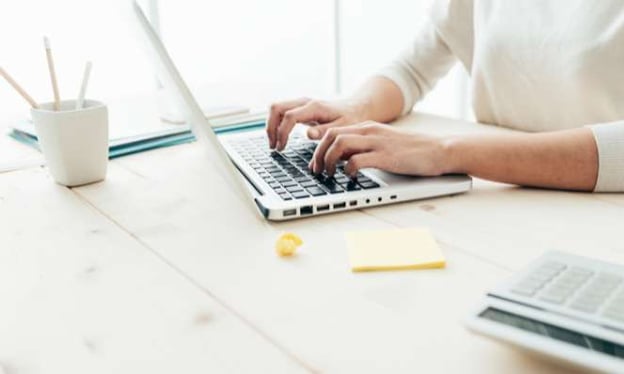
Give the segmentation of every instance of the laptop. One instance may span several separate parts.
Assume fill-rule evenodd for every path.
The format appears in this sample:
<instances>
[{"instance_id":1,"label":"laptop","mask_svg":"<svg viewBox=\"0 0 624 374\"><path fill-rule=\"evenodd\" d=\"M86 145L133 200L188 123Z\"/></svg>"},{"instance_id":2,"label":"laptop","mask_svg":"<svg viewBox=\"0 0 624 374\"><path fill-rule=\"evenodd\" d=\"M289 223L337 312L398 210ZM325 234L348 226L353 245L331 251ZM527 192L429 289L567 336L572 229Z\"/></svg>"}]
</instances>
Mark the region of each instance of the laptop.
<instances>
[{"instance_id":1,"label":"laptop","mask_svg":"<svg viewBox=\"0 0 624 374\"><path fill-rule=\"evenodd\" d=\"M482 302L466 319L468 329L483 335L573 366L604 372L624 373L624 266L600 261L557 251L549 251L488 293Z\"/></svg>"},{"instance_id":2,"label":"laptop","mask_svg":"<svg viewBox=\"0 0 624 374\"><path fill-rule=\"evenodd\" d=\"M202 142L213 160L230 175L230 182L239 186L240 190L251 197L263 217L269 220L286 220L414 200L461 193L471 190L472 179L465 175L449 175L437 177L416 177L397 175L373 169L360 170L355 180L344 174L344 164L338 166L336 174L331 178L325 174L314 175L307 166L318 143L307 139L303 133L295 131L291 136L287 147L281 152L270 150L264 129L235 132L216 133L182 78L165 47L142 10L135 0L133 4L134 11L143 34L147 37L147 51L151 55L158 76L164 87L172 93L198 141Z\"/></svg>"}]
</instances>

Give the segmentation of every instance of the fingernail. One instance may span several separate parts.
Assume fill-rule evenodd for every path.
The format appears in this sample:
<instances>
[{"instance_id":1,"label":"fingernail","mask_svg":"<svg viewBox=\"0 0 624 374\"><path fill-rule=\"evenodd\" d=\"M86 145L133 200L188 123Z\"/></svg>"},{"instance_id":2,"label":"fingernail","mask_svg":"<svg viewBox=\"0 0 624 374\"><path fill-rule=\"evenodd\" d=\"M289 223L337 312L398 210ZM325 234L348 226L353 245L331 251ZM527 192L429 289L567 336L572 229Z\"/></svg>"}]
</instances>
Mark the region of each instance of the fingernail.
<instances>
[{"instance_id":1,"label":"fingernail","mask_svg":"<svg viewBox=\"0 0 624 374\"><path fill-rule=\"evenodd\" d=\"M319 130L313 128L309 130L308 133L311 138L318 138L320 134Z\"/></svg>"}]
</instances>

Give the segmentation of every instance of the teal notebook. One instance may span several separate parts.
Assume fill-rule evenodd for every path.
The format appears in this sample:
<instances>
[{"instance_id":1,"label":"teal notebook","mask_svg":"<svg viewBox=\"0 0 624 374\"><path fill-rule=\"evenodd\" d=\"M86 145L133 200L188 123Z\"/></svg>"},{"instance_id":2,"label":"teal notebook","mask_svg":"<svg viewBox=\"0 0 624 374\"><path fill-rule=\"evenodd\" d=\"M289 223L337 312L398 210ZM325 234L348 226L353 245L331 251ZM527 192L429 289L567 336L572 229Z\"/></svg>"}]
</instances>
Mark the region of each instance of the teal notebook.
<instances>
[{"instance_id":1,"label":"teal notebook","mask_svg":"<svg viewBox=\"0 0 624 374\"><path fill-rule=\"evenodd\" d=\"M111 135L109 142L109 158L114 158L158 148L170 146L192 142L196 139L190 130L189 126L181 125L166 125L156 131L147 132L132 134ZM32 123L25 121L13 127L9 135L16 140L33 147L39 151L36 133ZM264 127L265 121L254 120L254 121L238 123L226 126L215 128L217 134L229 132L251 130Z\"/></svg>"}]
</instances>

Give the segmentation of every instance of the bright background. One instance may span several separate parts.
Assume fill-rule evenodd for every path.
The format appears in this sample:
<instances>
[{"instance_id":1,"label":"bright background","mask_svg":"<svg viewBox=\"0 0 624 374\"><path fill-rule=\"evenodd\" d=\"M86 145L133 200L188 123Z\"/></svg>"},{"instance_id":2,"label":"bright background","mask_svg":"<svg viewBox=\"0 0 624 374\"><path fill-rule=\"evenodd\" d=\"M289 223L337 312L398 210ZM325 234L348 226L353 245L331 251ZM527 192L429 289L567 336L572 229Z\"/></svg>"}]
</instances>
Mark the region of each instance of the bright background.
<instances>
[{"instance_id":1,"label":"bright background","mask_svg":"<svg viewBox=\"0 0 624 374\"><path fill-rule=\"evenodd\" d=\"M431 0L343 0L339 1L340 27L337 35L334 19L336 7L335 0L296 1L286 0L234 0L222 1L160 0L160 12L163 38L180 70L202 105L246 105L260 110L275 100L303 96L324 98L336 96L336 86L341 87L342 95L351 92L368 76L390 61L409 44L424 17ZM0 63L40 102L51 100L52 96L41 36L48 35L52 42L62 98L74 98L77 93L84 64L87 59L94 63L88 96L106 101L142 96L154 92L155 82L150 63L144 52L129 0L22 0L9 2L0 13ZM466 73L457 66L417 108L424 111L455 117L467 117ZM27 107L5 82L0 82L0 117L27 116ZM336 34L339 41L340 74L336 75Z\"/></svg>"}]
</instances>

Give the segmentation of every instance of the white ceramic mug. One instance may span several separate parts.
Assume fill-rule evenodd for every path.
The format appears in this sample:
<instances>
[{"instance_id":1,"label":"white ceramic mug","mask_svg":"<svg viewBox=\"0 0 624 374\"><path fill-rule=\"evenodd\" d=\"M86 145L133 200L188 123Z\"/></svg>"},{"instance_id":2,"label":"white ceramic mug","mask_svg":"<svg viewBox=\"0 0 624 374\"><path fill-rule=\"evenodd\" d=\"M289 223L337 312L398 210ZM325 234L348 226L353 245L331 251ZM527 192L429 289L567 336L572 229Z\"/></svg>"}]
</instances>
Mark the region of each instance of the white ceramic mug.
<instances>
[{"instance_id":1,"label":"white ceramic mug","mask_svg":"<svg viewBox=\"0 0 624 374\"><path fill-rule=\"evenodd\" d=\"M57 183L67 186L76 186L101 181L105 178L108 160L108 114L107 107L100 102L85 99L83 109L75 110L75 100L62 101L59 111L53 111L53 103L41 104L38 109L31 109L31 114L35 127L39 145L45 157L48 169L52 177Z\"/></svg>"}]
</instances>

